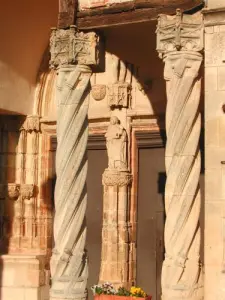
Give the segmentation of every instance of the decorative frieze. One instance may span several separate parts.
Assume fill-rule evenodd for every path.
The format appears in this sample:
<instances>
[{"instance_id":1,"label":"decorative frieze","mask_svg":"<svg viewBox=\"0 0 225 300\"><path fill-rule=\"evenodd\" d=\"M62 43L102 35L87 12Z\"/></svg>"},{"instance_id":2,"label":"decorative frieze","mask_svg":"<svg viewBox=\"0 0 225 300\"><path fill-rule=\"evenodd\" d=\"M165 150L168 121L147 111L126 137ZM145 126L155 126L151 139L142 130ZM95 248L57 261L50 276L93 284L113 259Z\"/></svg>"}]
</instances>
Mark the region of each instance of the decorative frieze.
<instances>
[{"instance_id":1,"label":"decorative frieze","mask_svg":"<svg viewBox=\"0 0 225 300\"><path fill-rule=\"evenodd\" d=\"M99 37L96 33L92 32L84 33L77 30L76 26L70 26L70 29L59 29L53 28L51 33L50 42L50 49L51 55L50 66L52 67L63 66L74 64L82 64L91 66L99 64Z\"/></svg>"},{"instance_id":2,"label":"decorative frieze","mask_svg":"<svg viewBox=\"0 0 225 300\"><path fill-rule=\"evenodd\" d=\"M120 187L125 186L129 186L132 182L132 175L127 171L112 170L106 169L103 174L102 181L103 185L108 186L116 186Z\"/></svg>"}]
</instances>

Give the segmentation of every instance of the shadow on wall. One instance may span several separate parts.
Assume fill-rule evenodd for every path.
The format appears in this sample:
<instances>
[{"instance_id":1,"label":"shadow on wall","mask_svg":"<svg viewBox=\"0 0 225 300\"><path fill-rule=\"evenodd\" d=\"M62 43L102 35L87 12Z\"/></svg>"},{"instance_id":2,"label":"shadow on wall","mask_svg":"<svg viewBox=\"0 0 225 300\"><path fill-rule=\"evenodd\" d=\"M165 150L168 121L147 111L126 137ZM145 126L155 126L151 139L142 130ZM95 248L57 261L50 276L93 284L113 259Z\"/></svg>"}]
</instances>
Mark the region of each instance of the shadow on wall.
<instances>
[{"instance_id":1,"label":"shadow on wall","mask_svg":"<svg viewBox=\"0 0 225 300\"><path fill-rule=\"evenodd\" d=\"M106 42L106 50L110 53L114 54L122 60L130 63L134 65L134 67L139 69L138 74L134 74L135 78L139 75L137 79L142 85L143 90L145 90L145 82L150 83L149 91L146 94L153 111L152 113L158 118L164 115L166 107L166 91L165 82L163 77L164 65L158 56L156 49L156 22L151 22L147 23L144 23L128 25L104 30L103 32ZM123 41L123 42L118 45L118 41Z\"/></svg>"},{"instance_id":2,"label":"shadow on wall","mask_svg":"<svg viewBox=\"0 0 225 300\"><path fill-rule=\"evenodd\" d=\"M58 6L58 1L52 0L36 0L32 1L28 0L14 1L13 4L9 1L2 1L0 13L0 35L4 41L1 45L0 52L0 79L1 87L0 92L1 104L0 108L10 112L25 114L31 114L33 107L33 97L37 74L41 63L42 56L48 44L49 40L50 28L56 26L57 22Z\"/></svg>"},{"instance_id":3,"label":"shadow on wall","mask_svg":"<svg viewBox=\"0 0 225 300\"><path fill-rule=\"evenodd\" d=\"M136 24L106 29L102 32L105 37L106 43L106 50L110 53L114 54L122 60L131 63L136 67L138 67L143 78L149 82L151 82L151 86L147 94L146 101L149 101L150 107L148 113L157 119L159 127L162 127L165 119L166 103L166 88L165 81L163 77L164 73L164 64L161 59L159 59L156 49L156 22L150 22L148 23ZM202 162L200 179L201 201L202 207L201 205L200 225L202 234L201 247L201 260L204 265L204 207L204 130L201 131L200 143ZM202 79L202 88L200 104L200 111L204 114L204 103L203 94L204 88ZM139 81L142 85L144 91L145 88L143 81ZM137 99L135 104L138 104L139 99ZM123 43L118 42L123 40Z\"/></svg>"}]
</instances>

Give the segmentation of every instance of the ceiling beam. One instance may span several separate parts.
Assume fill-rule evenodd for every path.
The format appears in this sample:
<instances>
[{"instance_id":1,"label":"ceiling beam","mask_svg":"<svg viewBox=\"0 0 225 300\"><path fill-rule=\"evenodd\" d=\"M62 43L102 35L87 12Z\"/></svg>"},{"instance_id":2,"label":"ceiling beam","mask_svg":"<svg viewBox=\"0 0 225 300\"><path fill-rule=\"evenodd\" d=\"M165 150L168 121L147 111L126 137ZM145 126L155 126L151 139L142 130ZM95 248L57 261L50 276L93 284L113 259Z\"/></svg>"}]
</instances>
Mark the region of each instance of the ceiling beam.
<instances>
[{"instance_id":1,"label":"ceiling beam","mask_svg":"<svg viewBox=\"0 0 225 300\"><path fill-rule=\"evenodd\" d=\"M181 11L185 11L190 10L203 4L202 0L164 0L162 5L162 1L156 0L136 0L123 3L114 4L110 6L106 7L102 7L90 9L86 9L82 11L77 12L77 16L76 23L77 27L82 30L88 30L116 26L134 23L146 22L156 20L158 15L162 13L165 14L175 14L177 8L181 9Z\"/></svg>"},{"instance_id":2,"label":"ceiling beam","mask_svg":"<svg viewBox=\"0 0 225 300\"><path fill-rule=\"evenodd\" d=\"M69 26L74 24L77 10L77 0L59 0L59 5L58 24L58 28L68 28Z\"/></svg>"}]
</instances>

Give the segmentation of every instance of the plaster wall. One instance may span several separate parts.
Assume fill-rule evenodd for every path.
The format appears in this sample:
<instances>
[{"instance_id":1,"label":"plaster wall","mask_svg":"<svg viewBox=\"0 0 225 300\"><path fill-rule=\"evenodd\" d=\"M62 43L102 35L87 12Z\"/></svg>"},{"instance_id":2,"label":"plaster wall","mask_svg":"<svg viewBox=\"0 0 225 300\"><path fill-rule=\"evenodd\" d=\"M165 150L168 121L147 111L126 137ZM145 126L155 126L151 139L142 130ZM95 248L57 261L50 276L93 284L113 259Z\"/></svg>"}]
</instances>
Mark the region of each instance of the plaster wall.
<instances>
[{"instance_id":1,"label":"plaster wall","mask_svg":"<svg viewBox=\"0 0 225 300\"><path fill-rule=\"evenodd\" d=\"M223 8L225 7L225 3L224 0L207 0L206 3L208 8L210 9L219 8Z\"/></svg>"},{"instance_id":2,"label":"plaster wall","mask_svg":"<svg viewBox=\"0 0 225 300\"><path fill-rule=\"evenodd\" d=\"M50 0L36 0L34 1L25 0L21 1L14 1L13 4L9 1L4 1L1 3L0 18L1 22L0 31L1 40L0 55L0 114L31 114L33 109L34 92L37 79L38 72L44 52L48 45L49 39L50 28L57 25L58 1Z\"/></svg>"}]
</instances>

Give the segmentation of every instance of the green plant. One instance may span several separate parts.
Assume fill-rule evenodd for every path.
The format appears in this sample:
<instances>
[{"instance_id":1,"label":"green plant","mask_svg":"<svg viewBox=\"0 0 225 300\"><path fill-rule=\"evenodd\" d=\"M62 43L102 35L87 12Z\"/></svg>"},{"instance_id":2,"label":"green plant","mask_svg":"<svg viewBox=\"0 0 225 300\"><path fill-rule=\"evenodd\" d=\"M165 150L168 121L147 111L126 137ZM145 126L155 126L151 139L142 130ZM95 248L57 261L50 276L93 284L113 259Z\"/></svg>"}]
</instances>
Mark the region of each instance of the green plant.
<instances>
[{"instance_id":1,"label":"green plant","mask_svg":"<svg viewBox=\"0 0 225 300\"><path fill-rule=\"evenodd\" d=\"M116 295L121 296L130 296L130 292L125 288L123 287L119 287L117 292Z\"/></svg>"}]
</instances>

